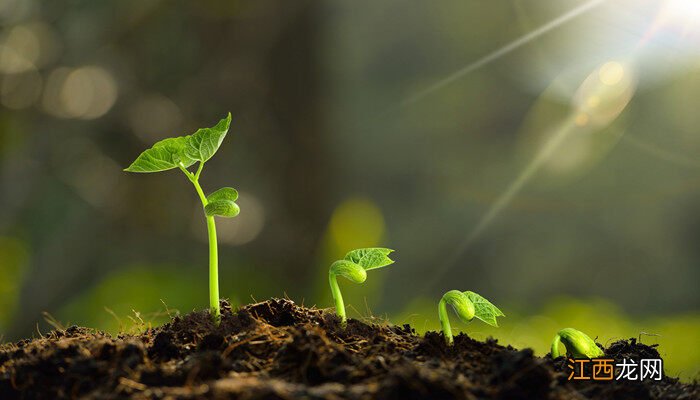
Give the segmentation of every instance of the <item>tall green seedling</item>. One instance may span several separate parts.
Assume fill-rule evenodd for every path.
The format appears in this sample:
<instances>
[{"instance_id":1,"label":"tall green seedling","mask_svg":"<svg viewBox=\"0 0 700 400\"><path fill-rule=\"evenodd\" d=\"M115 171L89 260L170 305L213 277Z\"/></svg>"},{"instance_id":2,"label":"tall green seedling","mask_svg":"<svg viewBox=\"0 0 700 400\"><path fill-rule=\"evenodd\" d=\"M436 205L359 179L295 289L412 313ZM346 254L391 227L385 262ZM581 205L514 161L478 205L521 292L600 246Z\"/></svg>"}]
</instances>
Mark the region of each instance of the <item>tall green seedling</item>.
<instances>
[{"instance_id":1,"label":"tall green seedling","mask_svg":"<svg viewBox=\"0 0 700 400\"><path fill-rule=\"evenodd\" d=\"M238 192L230 187L223 187L206 196L200 184L200 179L205 163L210 160L219 148L228 131L231 120L231 113L211 128L202 128L190 135L165 139L156 143L149 149L140 154L137 159L124 171L138 173L151 173L165 171L178 168L185 175L192 184L202 204L203 210L207 225L209 242L209 273L210 311L216 322L220 322L219 288L218 277L218 258L216 228L214 217L236 217L240 211L239 207L235 202L238 197ZM188 169L197 165L195 173Z\"/></svg>"},{"instance_id":2,"label":"tall green seedling","mask_svg":"<svg viewBox=\"0 0 700 400\"><path fill-rule=\"evenodd\" d=\"M462 292L458 290L450 290L443 295L438 305L438 314L442 330L446 341L449 346L453 344L453 336L447 310L447 304L451 305L457 315L462 322L468 323L475 317L492 326L498 327L497 317L504 316L503 312L483 297L476 293L469 291Z\"/></svg>"},{"instance_id":3,"label":"tall green seedling","mask_svg":"<svg viewBox=\"0 0 700 400\"><path fill-rule=\"evenodd\" d=\"M365 248L353 250L347 253L343 259L335 261L330 267L329 272L329 282L331 290L335 303L336 313L341 319L343 325L345 325L347 320L344 302L337 280L337 276L341 276L355 283L363 283L367 277L367 271L374 269L385 267L395 262L388 257L393 250L385 248Z\"/></svg>"}]
</instances>

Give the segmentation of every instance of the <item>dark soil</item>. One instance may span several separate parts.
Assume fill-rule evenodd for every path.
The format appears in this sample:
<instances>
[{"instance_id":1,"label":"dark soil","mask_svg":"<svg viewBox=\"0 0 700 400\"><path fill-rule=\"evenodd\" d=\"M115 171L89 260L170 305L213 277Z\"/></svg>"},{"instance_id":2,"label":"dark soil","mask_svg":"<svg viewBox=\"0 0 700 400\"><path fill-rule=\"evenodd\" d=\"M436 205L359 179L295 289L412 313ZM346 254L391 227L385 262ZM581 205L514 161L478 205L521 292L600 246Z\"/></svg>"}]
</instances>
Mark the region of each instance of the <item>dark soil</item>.
<instances>
[{"instance_id":1,"label":"dark soil","mask_svg":"<svg viewBox=\"0 0 700 400\"><path fill-rule=\"evenodd\" d=\"M235 312L224 303L221 326L215 327L206 311L191 313L137 336L125 335L117 337L76 326L38 338L0 346L0 399L49 399L70 398L105 399L402 399L700 399L700 389L697 384L685 384L667 376L659 382L601 381L569 381L565 360L534 357L530 349L518 350L500 345L494 340L476 341L464 334L456 335L454 348L447 348L441 334L432 332L420 337L408 326L373 325L350 319L346 329L342 329L336 316L326 311L301 307L288 300L273 300L246 306ZM632 340L613 343L606 351L609 356L640 358L659 357L655 349Z\"/></svg>"}]
</instances>

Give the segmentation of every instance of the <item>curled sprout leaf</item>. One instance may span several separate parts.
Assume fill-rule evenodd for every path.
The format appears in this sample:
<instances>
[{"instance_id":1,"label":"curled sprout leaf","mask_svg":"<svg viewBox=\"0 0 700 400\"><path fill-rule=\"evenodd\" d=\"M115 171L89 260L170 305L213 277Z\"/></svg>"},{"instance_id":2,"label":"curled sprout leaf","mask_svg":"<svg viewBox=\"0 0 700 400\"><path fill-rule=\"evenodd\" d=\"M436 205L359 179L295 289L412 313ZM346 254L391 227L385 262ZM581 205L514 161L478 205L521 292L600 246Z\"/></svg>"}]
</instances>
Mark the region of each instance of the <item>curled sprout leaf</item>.
<instances>
[{"instance_id":1,"label":"curled sprout leaf","mask_svg":"<svg viewBox=\"0 0 700 400\"><path fill-rule=\"evenodd\" d=\"M474 305L474 316L490 326L498 327L497 317L506 315L502 311L486 299L478 294L470 291L465 291L464 293Z\"/></svg>"},{"instance_id":2,"label":"curled sprout leaf","mask_svg":"<svg viewBox=\"0 0 700 400\"><path fill-rule=\"evenodd\" d=\"M220 146L228 131L231 120L231 115L229 112L227 117L219 121L214 127L208 128L201 128L191 135L187 136L187 145L185 148L185 152L188 157L197 161L204 162L208 161L216 152Z\"/></svg>"},{"instance_id":3,"label":"curled sprout leaf","mask_svg":"<svg viewBox=\"0 0 700 400\"><path fill-rule=\"evenodd\" d=\"M240 211L239 207L235 202L238 198L238 192L234 189L230 187L224 187L212 193L207 196L207 203L204 208L207 216L234 217L238 215Z\"/></svg>"},{"instance_id":4,"label":"curled sprout leaf","mask_svg":"<svg viewBox=\"0 0 700 400\"><path fill-rule=\"evenodd\" d=\"M360 267L356 264L346 260L338 260L331 265L330 272L337 276L342 276L351 281L358 284L363 283L367 277L367 273L365 269Z\"/></svg>"},{"instance_id":5,"label":"curled sprout leaf","mask_svg":"<svg viewBox=\"0 0 700 400\"><path fill-rule=\"evenodd\" d=\"M192 165L196 162L185 154L185 149L187 141L187 137L176 137L162 140L156 143L150 148L141 153L137 158L125 171L129 172L144 173L148 173L159 172L177 168L181 165L186 168Z\"/></svg>"},{"instance_id":6,"label":"curled sprout leaf","mask_svg":"<svg viewBox=\"0 0 700 400\"><path fill-rule=\"evenodd\" d=\"M563 343L567 352L575 358L592 358L601 357L605 354L598 346L593 339L584 333L573 328L564 328L557 333L553 340L551 348L551 354L552 358L556 358L560 356L559 349L559 344Z\"/></svg>"},{"instance_id":7,"label":"curled sprout leaf","mask_svg":"<svg viewBox=\"0 0 700 400\"><path fill-rule=\"evenodd\" d=\"M208 216L215 216L226 217L231 218L237 216L240 212L240 208L235 202L226 200L218 200L220 201L209 202L205 207L205 214Z\"/></svg>"},{"instance_id":8,"label":"curled sprout leaf","mask_svg":"<svg viewBox=\"0 0 700 400\"><path fill-rule=\"evenodd\" d=\"M213 192L207 196L207 202L213 202L221 200L226 200L235 202L238 198L238 192L234 188L228 187L224 187Z\"/></svg>"},{"instance_id":9,"label":"curled sprout leaf","mask_svg":"<svg viewBox=\"0 0 700 400\"><path fill-rule=\"evenodd\" d=\"M365 248L353 250L347 253L344 258L346 260L356 264L367 270L375 269L387 266L395 262L387 256L395 250L384 248Z\"/></svg>"},{"instance_id":10,"label":"curled sprout leaf","mask_svg":"<svg viewBox=\"0 0 700 400\"><path fill-rule=\"evenodd\" d=\"M343 300L337 280L337 276L342 276L356 283L363 283L366 279L368 270L384 267L395 262L387 256L394 251L386 248L365 248L353 250L347 253L344 259L336 261L332 264L329 270L329 281L336 308L336 312L341 319L341 323L345 325L347 319Z\"/></svg>"},{"instance_id":11,"label":"curled sprout leaf","mask_svg":"<svg viewBox=\"0 0 700 400\"><path fill-rule=\"evenodd\" d=\"M474 304L466 294L457 290L452 290L444 294L443 298L446 303L450 305L463 323L467 323L471 322L475 315L475 308Z\"/></svg>"},{"instance_id":12,"label":"curled sprout leaf","mask_svg":"<svg viewBox=\"0 0 700 400\"><path fill-rule=\"evenodd\" d=\"M496 317L505 316L501 310L481 296L473 292L469 291L462 292L457 290L451 290L444 294L438 305L438 314L444 336L448 346L453 344L453 338L446 305L450 304L461 321L468 324L475 317L490 325L497 327Z\"/></svg>"}]
</instances>

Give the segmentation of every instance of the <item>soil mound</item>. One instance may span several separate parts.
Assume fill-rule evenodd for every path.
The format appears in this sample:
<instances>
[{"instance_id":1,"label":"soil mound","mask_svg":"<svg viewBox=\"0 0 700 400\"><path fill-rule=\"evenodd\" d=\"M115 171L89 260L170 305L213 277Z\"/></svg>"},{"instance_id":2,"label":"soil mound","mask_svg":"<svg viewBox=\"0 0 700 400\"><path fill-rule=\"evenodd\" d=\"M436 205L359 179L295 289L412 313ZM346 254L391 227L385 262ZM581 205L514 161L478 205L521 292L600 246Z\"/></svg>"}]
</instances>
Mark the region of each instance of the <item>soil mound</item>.
<instances>
[{"instance_id":1,"label":"soil mound","mask_svg":"<svg viewBox=\"0 0 700 400\"><path fill-rule=\"evenodd\" d=\"M370 324L351 319L344 330L334 314L317 309L301 307L289 300L274 299L233 310L224 301L220 326L214 326L207 311L191 313L137 336L123 335L116 337L89 329L74 326L62 331L54 331L44 337L0 346L0 399L57 399L61 398L108 399L476 399L699 399L700 391L697 384L685 384L667 376L661 381L569 381L566 360L535 357L530 349L519 350L499 345L495 340L476 341L464 334L456 335L454 347L448 349L441 334L433 332L419 337L409 325L397 326ZM658 358L656 349L631 340L614 342L606 350L607 355L618 358Z\"/></svg>"}]
</instances>

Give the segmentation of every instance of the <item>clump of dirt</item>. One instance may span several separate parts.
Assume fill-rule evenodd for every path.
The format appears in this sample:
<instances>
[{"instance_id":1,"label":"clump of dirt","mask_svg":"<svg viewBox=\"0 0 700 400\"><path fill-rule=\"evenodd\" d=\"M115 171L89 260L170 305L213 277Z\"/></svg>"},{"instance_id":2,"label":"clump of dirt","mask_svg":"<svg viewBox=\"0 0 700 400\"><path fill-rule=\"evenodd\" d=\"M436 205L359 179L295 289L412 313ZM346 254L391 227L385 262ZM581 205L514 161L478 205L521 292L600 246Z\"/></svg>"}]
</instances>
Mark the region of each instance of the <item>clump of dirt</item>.
<instances>
[{"instance_id":1,"label":"clump of dirt","mask_svg":"<svg viewBox=\"0 0 700 400\"><path fill-rule=\"evenodd\" d=\"M207 311L194 312L139 335L112 336L81 327L71 327L63 331L54 331L44 337L0 346L0 399L54 399L63 398L108 399L475 399L689 399L700 398L698 384L685 384L667 376L661 381L632 382L628 381L569 381L564 359L539 358L529 349L520 350L499 345L495 340L477 341L464 334L456 336L453 348L446 346L442 334L431 332L419 337L409 325L393 326L350 320L344 329L334 314L319 309L300 307L289 300L274 299L233 310L226 302L222 303L222 320L219 326L213 324ZM605 351L610 357L647 358L659 357L656 350L632 340L613 343Z\"/></svg>"}]
</instances>

